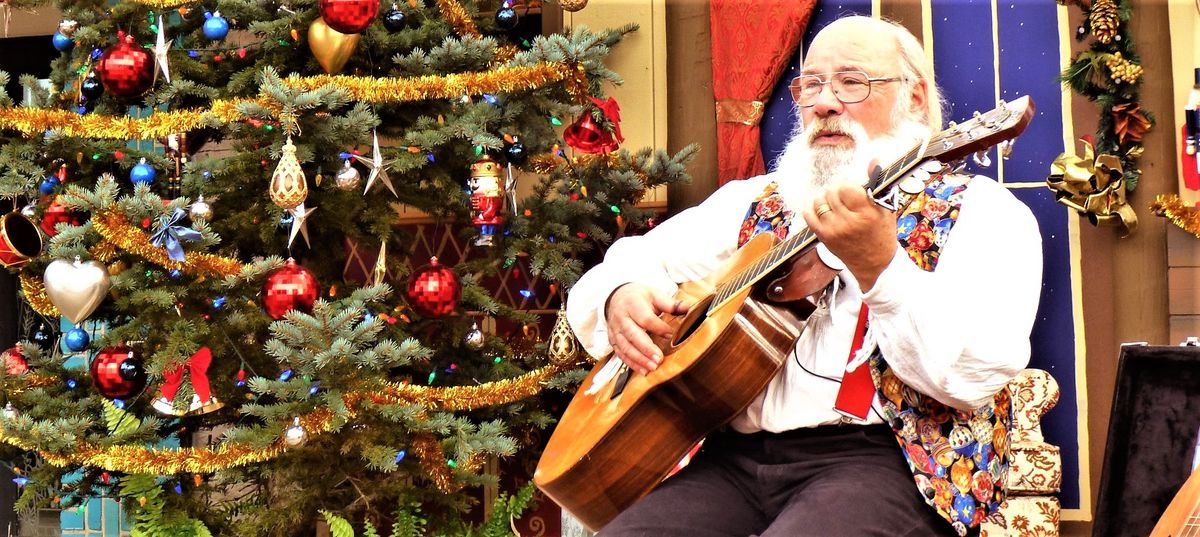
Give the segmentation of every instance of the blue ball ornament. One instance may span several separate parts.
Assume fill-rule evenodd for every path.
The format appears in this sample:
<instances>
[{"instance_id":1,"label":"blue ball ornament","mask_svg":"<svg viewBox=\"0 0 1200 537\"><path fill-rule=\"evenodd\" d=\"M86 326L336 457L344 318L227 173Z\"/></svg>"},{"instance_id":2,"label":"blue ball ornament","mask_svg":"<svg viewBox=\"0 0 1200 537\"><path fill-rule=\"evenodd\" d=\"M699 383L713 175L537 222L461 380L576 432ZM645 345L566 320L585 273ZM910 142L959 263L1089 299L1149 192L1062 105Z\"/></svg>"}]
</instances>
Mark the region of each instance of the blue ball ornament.
<instances>
[{"instance_id":1,"label":"blue ball ornament","mask_svg":"<svg viewBox=\"0 0 1200 537\"><path fill-rule=\"evenodd\" d=\"M496 12L495 17L496 26L505 31L510 31L516 28L519 22L519 17L517 11L508 6L504 6Z\"/></svg>"},{"instance_id":2,"label":"blue ball ornament","mask_svg":"<svg viewBox=\"0 0 1200 537\"><path fill-rule=\"evenodd\" d=\"M97 75L93 72L86 77L84 79L80 84L80 91L82 96L89 100L94 100L99 98L103 93L103 86Z\"/></svg>"},{"instance_id":3,"label":"blue ball ornament","mask_svg":"<svg viewBox=\"0 0 1200 537\"><path fill-rule=\"evenodd\" d=\"M52 41L54 48L61 52L66 52L72 50L75 44L74 40L70 37L60 32L55 32L52 37Z\"/></svg>"},{"instance_id":4,"label":"blue ball ornament","mask_svg":"<svg viewBox=\"0 0 1200 537\"><path fill-rule=\"evenodd\" d=\"M90 338L88 332L77 326L66 333L64 337L64 341L67 348L73 352L80 352L86 349L90 342Z\"/></svg>"},{"instance_id":5,"label":"blue ball ornament","mask_svg":"<svg viewBox=\"0 0 1200 537\"><path fill-rule=\"evenodd\" d=\"M54 176L48 176L39 184L39 192L44 196L52 195L54 192L60 185L59 179Z\"/></svg>"},{"instance_id":6,"label":"blue ball ornament","mask_svg":"<svg viewBox=\"0 0 1200 537\"><path fill-rule=\"evenodd\" d=\"M213 13L205 12L206 21L203 25L203 32L208 39L213 40L221 40L226 37L230 29L229 25L227 20L221 16L219 12Z\"/></svg>"},{"instance_id":7,"label":"blue ball ornament","mask_svg":"<svg viewBox=\"0 0 1200 537\"><path fill-rule=\"evenodd\" d=\"M144 157L140 162L131 169L130 174L131 181L136 184L148 184L153 183L156 178L156 172L154 168L145 161Z\"/></svg>"}]
</instances>

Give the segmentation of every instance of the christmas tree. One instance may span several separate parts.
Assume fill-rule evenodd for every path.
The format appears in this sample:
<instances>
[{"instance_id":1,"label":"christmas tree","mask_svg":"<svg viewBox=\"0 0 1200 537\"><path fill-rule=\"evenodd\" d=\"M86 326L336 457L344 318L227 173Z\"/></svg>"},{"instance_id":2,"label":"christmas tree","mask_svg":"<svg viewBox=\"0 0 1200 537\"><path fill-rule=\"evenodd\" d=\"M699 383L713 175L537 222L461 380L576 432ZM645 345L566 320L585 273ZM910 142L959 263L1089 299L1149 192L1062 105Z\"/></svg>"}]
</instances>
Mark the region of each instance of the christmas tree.
<instances>
[{"instance_id":1,"label":"christmas tree","mask_svg":"<svg viewBox=\"0 0 1200 537\"><path fill-rule=\"evenodd\" d=\"M1 375L0 455L20 474L20 507L72 508L94 495L120 498L138 535L310 535L318 518L336 530L394 528L396 534L493 534L528 501L528 489L498 504L499 521L479 527L477 486L496 477L481 471L484 460L536 450L532 433L554 422L546 392L572 388L584 365L561 315L542 326L534 310L553 310L580 273L615 237L652 224L653 213L636 205L648 189L684 180L691 151L620 150L620 115L603 87L620 81L602 59L631 27L599 32L578 28L550 36L521 29L530 7L489 1L410 0L397 4L375 0L58 0L66 19L52 39L59 50L48 88L23 75L24 102L0 101L0 198L14 206L4 217L0 261L20 277L25 339L5 352ZM447 244L465 245L453 261L430 259ZM400 225L399 213L420 213L420 224ZM194 441L205 430L213 442Z\"/></svg>"}]
</instances>

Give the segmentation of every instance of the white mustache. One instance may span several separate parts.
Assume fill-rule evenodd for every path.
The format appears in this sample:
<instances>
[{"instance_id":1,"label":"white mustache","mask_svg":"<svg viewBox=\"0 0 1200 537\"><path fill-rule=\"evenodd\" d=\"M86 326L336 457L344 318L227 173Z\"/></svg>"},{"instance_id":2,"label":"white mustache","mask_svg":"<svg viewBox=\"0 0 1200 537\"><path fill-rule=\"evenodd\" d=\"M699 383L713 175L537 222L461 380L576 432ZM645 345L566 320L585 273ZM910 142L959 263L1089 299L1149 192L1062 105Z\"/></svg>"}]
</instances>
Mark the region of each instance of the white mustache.
<instances>
[{"instance_id":1,"label":"white mustache","mask_svg":"<svg viewBox=\"0 0 1200 537\"><path fill-rule=\"evenodd\" d=\"M857 146L861 141L856 134L855 129L851 128L849 120L835 116L831 116L824 118L819 118L813 121L811 125L806 126L807 133L806 138L809 145L814 142L818 134L825 133L829 133L846 136L852 139Z\"/></svg>"}]
</instances>

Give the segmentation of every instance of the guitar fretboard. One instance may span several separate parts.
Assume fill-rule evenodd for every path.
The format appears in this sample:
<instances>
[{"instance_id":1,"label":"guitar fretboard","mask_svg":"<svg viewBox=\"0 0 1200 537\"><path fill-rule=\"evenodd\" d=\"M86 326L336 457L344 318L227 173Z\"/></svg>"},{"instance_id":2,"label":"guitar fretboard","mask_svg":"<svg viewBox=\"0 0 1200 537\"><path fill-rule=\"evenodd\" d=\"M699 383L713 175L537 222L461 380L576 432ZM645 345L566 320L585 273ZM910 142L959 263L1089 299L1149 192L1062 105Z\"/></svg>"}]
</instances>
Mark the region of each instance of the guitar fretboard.
<instances>
[{"instance_id":1,"label":"guitar fretboard","mask_svg":"<svg viewBox=\"0 0 1200 537\"><path fill-rule=\"evenodd\" d=\"M788 238L771 248L768 253L718 287L715 293L716 297L709 307L711 311L748 286L753 285L794 255L814 243L816 239L815 234L806 226L802 226L798 231L793 223L793 229ZM929 144L921 144L912 148L899 159L886 168L876 168L866 186L869 195L877 198L886 195L891 185L920 162L931 156L926 148L941 143L940 135L935 137Z\"/></svg>"}]
</instances>

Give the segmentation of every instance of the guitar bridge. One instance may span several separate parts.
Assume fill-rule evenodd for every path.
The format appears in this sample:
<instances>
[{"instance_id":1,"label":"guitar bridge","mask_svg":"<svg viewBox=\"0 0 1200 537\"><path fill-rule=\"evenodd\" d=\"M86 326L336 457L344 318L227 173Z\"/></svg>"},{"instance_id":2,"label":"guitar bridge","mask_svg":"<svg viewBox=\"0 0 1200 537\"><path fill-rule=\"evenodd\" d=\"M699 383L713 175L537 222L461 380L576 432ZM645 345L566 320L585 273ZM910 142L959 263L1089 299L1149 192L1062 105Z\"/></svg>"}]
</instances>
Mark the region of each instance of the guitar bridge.
<instances>
[{"instance_id":1,"label":"guitar bridge","mask_svg":"<svg viewBox=\"0 0 1200 537\"><path fill-rule=\"evenodd\" d=\"M632 369L626 365L622 364L621 370L616 379L614 388L610 399L615 399L621 395L632 374Z\"/></svg>"}]
</instances>

